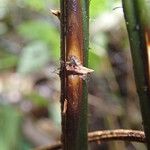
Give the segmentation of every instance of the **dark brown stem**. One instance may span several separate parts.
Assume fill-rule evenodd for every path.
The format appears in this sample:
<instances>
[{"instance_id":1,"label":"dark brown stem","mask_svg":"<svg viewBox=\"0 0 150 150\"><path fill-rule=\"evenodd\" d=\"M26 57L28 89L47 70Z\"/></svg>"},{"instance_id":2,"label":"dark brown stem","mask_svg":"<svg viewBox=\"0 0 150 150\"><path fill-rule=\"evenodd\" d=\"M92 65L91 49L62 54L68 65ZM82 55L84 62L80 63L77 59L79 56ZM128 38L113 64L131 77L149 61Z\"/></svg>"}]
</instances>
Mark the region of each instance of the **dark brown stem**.
<instances>
[{"instance_id":1,"label":"dark brown stem","mask_svg":"<svg viewBox=\"0 0 150 150\"><path fill-rule=\"evenodd\" d=\"M115 140L120 140L124 141L137 142L145 143L145 135L143 131L133 130L115 129L117 130L108 130L98 131L90 132L88 135L88 141L91 142L99 142ZM53 145L49 145L34 149L37 150L57 150L62 148L62 144L59 142Z\"/></svg>"},{"instance_id":2,"label":"dark brown stem","mask_svg":"<svg viewBox=\"0 0 150 150\"><path fill-rule=\"evenodd\" d=\"M61 97L62 131L62 146L64 150L77 150L81 149L83 150L87 150L87 90L85 82L82 77L88 74L94 70L86 68L85 65L87 65L88 41L88 0L60 0L61 6L60 22L61 24L61 67L60 71L61 85Z\"/></svg>"},{"instance_id":3,"label":"dark brown stem","mask_svg":"<svg viewBox=\"0 0 150 150\"><path fill-rule=\"evenodd\" d=\"M63 150L78 150L81 146L83 150L87 150L87 99L86 86L85 81L80 77L82 77L92 71L83 66L87 63L87 58L84 52L88 50L88 37L85 37L85 32L89 32L88 31L87 25L89 23L82 20L88 20L87 9L89 8L84 9L85 5L87 6L89 3L84 0L60 0L61 6L60 23L61 21L61 67L60 71L61 85L61 101L62 123L62 144ZM85 25L87 30L85 31Z\"/></svg>"}]
</instances>

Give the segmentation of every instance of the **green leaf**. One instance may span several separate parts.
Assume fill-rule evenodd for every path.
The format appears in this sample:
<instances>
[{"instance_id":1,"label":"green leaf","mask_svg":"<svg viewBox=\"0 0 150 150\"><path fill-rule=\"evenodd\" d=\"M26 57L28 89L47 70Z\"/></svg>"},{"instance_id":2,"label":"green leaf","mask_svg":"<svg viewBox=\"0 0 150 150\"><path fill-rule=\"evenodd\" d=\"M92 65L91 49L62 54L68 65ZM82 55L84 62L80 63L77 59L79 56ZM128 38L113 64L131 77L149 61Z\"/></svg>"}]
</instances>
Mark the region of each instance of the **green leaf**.
<instances>
[{"instance_id":1,"label":"green leaf","mask_svg":"<svg viewBox=\"0 0 150 150\"><path fill-rule=\"evenodd\" d=\"M117 4L115 3L120 2L120 0L90 0L90 17L93 18L97 17L99 15L104 12L109 11L113 11L114 4Z\"/></svg>"},{"instance_id":2,"label":"green leaf","mask_svg":"<svg viewBox=\"0 0 150 150\"><path fill-rule=\"evenodd\" d=\"M91 0L90 3L90 15L91 17L95 17L101 13L107 10L108 10L109 1L111 0Z\"/></svg>"},{"instance_id":3,"label":"green leaf","mask_svg":"<svg viewBox=\"0 0 150 150\"><path fill-rule=\"evenodd\" d=\"M7 54L1 55L0 53L0 70L2 70L15 67L17 65L18 61L18 57L12 54Z\"/></svg>"},{"instance_id":4,"label":"green leaf","mask_svg":"<svg viewBox=\"0 0 150 150\"><path fill-rule=\"evenodd\" d=\"M34 104L35 105L40 107L45 106L49 105L48 104L48 100L47 100L36 92L32 92L24 97L28 98L27 99L31 100Z\"/></svg>"},{"instance_id":5,"label":"green leaf","mask_svg":"<svg viewBox=\"0 0 150 150\"><path fill-rule=\"evenodd\" d=\"M91 51L89 51L89 68L92 68L95 72L96 70L96 72L100 70L100 56L95 53Z\"/></svg>"},{"instance_id":6,"label":"green leaf","mask_svg":"<svg viewBox=\"0 0 150 150\"><path fill-rule=\"evenodd\" d=\"M43 10L46 6L47 5L46 0L24 0L24 2L27 6L36 11L39 11Z\"/></svg>"},{"instance_id":7,"label":"green leaf","mask_svg":"<svg viewBox=\"0 0 150 150\"><path fill-rule=\"evenodd\" d=\"M1 131L0 138L0 149L4 150L17 149L21 149L19 148L20 146L20 132L19 128L20 130L21 116L19 114L13 107L9 106L2 106L1 104L0 109L0 133Z\"/></svg>"},{"instance_id":8,"label":"green leaf","mask_svg":"<svg viewBox=\"0 0 150 150\"><path fill-rule=\"evenodd\" d=\"M20 35L29 40L39 40L44 42L49 46L50 52L54 58L58 58L60 51L59 53L60 46L59 37L59 33L57 29L50 24L42 20L34 20L36 21L31 21L22 23L19 27L18 25L18 31Z\"/></svg>"}]
</instances>

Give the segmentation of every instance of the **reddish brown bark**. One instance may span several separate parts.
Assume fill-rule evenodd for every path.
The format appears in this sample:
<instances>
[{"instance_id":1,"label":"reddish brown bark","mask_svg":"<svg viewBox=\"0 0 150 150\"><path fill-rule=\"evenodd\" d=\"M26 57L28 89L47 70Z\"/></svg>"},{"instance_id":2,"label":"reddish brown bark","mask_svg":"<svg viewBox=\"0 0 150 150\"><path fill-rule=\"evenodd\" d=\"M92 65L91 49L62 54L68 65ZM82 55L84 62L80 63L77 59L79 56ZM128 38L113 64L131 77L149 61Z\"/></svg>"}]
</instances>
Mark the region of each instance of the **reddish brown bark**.
<instances>
[{"instance_id":1,"label":"reddish brown bark","mask_svg":"<svg viewBox=\"0 0 150 150\"><path fill-rule=\"evenodd\" d=\"M146 44L147 48L146 46L147 50L148 64L148 69L147 67L148 73L147 77L148 75L147 79L148 77L147 81L148 79L148 85L149 93L150 95L150 29L148 28L146 29L145 30L145 34Z\"/></svg>"},{"instance_id":2,"label":"reddish brown bark","mask_svg":"<svg viewBox=\"0 0 150 150\"><path fill-rule=\"evenodd\" d=\"M81 0L64 0L61 6L61 41L61 47L61 69L60 73L61 81L61 99L62 121L62 137L63 149L68 150L75 150L77 145L79 129L80 123L79 124L81 110L81 106L80 105L83 97L82 92L83 94L82 88L83 90L83 81L79 74L75 74L74 70L70 72L70 71L66 69L67 64L69 61L71 66L70 57L74 57L78 59L79 62L82 66L83 62L83 40L84 42L83 35L82 14L81 3L80 5Z\"/></svg>"}]
</instances>

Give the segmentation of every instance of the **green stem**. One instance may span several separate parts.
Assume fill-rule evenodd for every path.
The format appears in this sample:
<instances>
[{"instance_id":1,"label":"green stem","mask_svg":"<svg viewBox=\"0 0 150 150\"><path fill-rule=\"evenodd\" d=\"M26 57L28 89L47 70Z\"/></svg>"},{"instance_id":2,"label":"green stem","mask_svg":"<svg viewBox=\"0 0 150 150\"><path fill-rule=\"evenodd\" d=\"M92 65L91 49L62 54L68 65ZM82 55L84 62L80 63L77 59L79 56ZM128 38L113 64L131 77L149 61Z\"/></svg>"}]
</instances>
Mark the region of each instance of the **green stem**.
<instances>
[{"instance_id":1,"label":"green stem","mask_svg":"<svg viewBox=\"0 0 150 150\"><path fill-rule=\"evenodd\" d=\"M142 115L145 133L146 135L147 145L149 150L150 148L150 118L149 120L150 112L150 103L149 84L148 65L148 58L147 51L146 42L144 34L143 26L141 22L140 10L138 9L145 9L147 8L143 8L144 1L139 0L122 0L124 13L127 28L128 32L131 50L132 57L133 61L133 66L135 79L137 90L139 97ZM141 6L139 5L139 1L143 2L142 3Z\"/></svg>"}]
</instances>

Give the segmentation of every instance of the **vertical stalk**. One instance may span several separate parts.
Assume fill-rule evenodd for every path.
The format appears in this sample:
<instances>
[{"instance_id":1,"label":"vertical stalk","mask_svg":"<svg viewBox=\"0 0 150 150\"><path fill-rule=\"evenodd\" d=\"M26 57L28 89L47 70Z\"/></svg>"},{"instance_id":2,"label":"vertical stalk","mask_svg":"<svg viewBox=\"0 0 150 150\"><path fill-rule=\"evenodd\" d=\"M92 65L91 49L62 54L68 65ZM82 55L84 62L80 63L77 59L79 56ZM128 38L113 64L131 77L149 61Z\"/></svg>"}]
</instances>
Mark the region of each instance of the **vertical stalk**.
<instances>
[{"instance_id":1,"label":"vertical stalk","mask_svg":"<svg viewBox=\"0 0 150 150\"><path fill-rule=\"evenodd\" d=\"M138 18L138 22L140 27L140 32L141 30L140 34L142 46L144 51L145 63L147 65L145 69L146 69L147 79L148 85L148 89L150 95L150 66L149 68L150 64L150 51L149 53L150 49L149 45L150 43L150 10L149 12L150 5L148 1L146 3L146 0L138 0L135 2L135 6Z\"/></svg>"},{"instance_id":2,"label":"vertical stalk","mask_svg":"<svg viewBox=\"0 0 150 150\"><path fill-rule=\"evenodd\" d=\"M62 123L62 141L64 150L87 150L87 88L85 82L81 77L83 77L83 73L81 73L79 68L84 68L83 65L87 65L88 47L88 19L89 21L88 12L89 4L87 0L61 0L61 14L60 18L61 24L61 68L60 72L61 84L61 101Z\"/></svg>"},{"instance_id":3,"label":"vertical stalk","mask_svg":"<svg viewBox=\"0 0 150 150\"><path fill-rule=\"evenodd\" d=\"M148 54L148 47L146 39L147 28L148 22L142 19L143 17L147 19L149 18L147 14L147 9L145 4L145 0L122 0L124 13L127 28L129 37L130 44L133 63L134 74L136 83L137 91L139 96L140 104L142 115L144 127L144 129L146 136L147 146L149 150L150 150L150 118L149 120L150 112L150 96L149 77L149 66L148 59L149 61Z\"/></svg>"}]
</instances>

